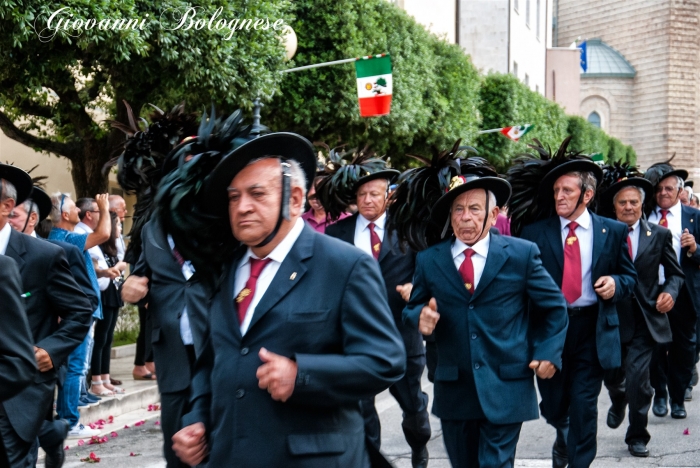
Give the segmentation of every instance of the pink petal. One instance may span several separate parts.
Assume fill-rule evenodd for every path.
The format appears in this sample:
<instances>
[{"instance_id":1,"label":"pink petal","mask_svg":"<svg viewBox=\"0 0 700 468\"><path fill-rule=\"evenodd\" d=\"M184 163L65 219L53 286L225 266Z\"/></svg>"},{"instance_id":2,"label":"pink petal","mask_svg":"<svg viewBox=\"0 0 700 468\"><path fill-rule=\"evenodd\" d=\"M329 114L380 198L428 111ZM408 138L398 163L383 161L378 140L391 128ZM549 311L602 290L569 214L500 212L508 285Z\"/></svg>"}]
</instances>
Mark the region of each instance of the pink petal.
<instances>
[{"instance_id":1,"label":"pink petal","mask_svg":"<svg viewBox=\"0 0 700 468\"><path fill-rule=\"evenodd\" d=\"M83 446L85 444L84 440L80 439L78 442L78 446Z\"/></svg>"},{"instance_id":2,"label":"pink petal","mask_svg":"<svg viewBox=\"0 0 700 468\"><path fill-rule=\"evenodd\" d=\"M156 421L155 424L156 425L160 425L160 421Z\"/></svg>"},{"instance_id":3,"label":"pink petal","mask_svg":"<svg viewBox=\"0 0 700 468\"><path fill-rule=\"evenodd\" d=\"M129 425L125 425L124 428L124 429L128 429L131 427Z\"/></svg>"},{"instance_id":4,"label":"pink petal","mask_svg":"<svg viewBox=\"0 0 700 468\"><path fill-rule=\"evenodd\" d=\"M108 440L107 436L104 436L104 438L103 436L101 440L100 438L100 442L102 442L103 443L108 441Z\"/></svg>"},{"instance_id":5,"label":"pink petal","mask_svg":"<svg viewBox=\"0 0 700 468\"><path fill-rule=\"evenodd\" d=\"M690 435L689 428L687 428L683 431L683 435Z\"/></svg>"},{"instance_id":6,"label":"pink petal","mask_svg":"<svg viewBox=\"0 0 700 468\"><path fill-rule=\"evenodd\" d=\"M117 433L113 431L114 432L110 432L112 433L110 434L112 438L114 438L118 437L118 433Z\"/></svg>"},{"instance_id":7,"label":"pink petal","mask_svg":"<svg viewBox=\"0 0 700 468\"><path fill-rule=\"evenodd\" d=\"M65 450L69 450L69 446L65 446L64 449Z\"/></svg>"},{"instance_id":8,"label":"pink petal","mask_svg":"<svg viewBox=\"0 0 700 468\"><path fill-rule=\"evenodd\" d=\"M113 423L114 419L114 417L110 415L108 418L107 422L110 424Z\"/></svg>"},{"instance_id":9,"label":"pink petal","mask_svg":"<svg viewBox=\"0 0 700 468\"><path fill-rule=\"evenodd\" d=\"M142 420L137 422L133 425L136 426L140 426L144 424L145 422L146 421Z\"/></svg>"}]
</instances>

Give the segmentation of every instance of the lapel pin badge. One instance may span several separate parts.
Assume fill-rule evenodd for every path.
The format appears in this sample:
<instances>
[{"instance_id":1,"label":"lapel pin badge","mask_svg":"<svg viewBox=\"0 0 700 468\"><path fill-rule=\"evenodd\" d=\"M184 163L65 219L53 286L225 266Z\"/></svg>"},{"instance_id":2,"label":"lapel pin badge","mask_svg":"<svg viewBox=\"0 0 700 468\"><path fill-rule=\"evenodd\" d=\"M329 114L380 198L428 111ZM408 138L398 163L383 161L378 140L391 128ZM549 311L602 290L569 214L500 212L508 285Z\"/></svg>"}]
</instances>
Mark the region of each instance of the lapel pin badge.
<instances>
[{"instance_id":1,"label":"lapel pin badge","mask_svg":"<svg viewBox=\"0 0 700 468\"><path fill-rule=\"evenodd\" d=\"M651 231L647 231L646 234L647 236L651 236Z\"/></svg>"},{"instance_id":2,"label":"lapel pin badge","mask_svg":"<svg viewBox=\"0 0 700 468\"><path fill-rule=\"evenodd\" d=\"M606 233L606 229L604 227L602 230L603 233Z\"/></svg>"},{"instance_id":3,"label":"lapel pin badge","mask_svg":"<svg viewBox=\"0 0 700 468\"><path fill-rule=\"evenodd\" d=\"M293 272L290 277L290 280L294 280L296 278L297 274L296 272Z\"/></svg>"}]
</instances>

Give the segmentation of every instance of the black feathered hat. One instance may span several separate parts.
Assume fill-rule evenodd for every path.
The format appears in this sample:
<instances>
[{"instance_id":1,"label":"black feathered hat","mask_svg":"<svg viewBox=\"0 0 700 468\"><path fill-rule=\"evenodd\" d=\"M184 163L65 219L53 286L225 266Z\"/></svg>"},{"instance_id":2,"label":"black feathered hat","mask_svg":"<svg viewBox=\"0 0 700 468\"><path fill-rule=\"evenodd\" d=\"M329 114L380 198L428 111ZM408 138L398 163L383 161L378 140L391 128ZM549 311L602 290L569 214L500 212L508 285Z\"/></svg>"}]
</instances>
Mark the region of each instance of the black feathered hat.
<instances>
[{"instance_id":1,"label":"black feathered hat","mask_svg":"<svg viewBox=\"0 0 700 468\"><path fill-rule=\"evenodd\" d=\"M16 205L20 204L29 197L32 189L32 180L30 175L25 171L13 165L0 163L0 179L4 179L13 185L16 191ZM2 188L0 185L0 192Z\"/></svg>"},{"instance_id":2,"label":"black feathered hat","mask_svg":"<svg viewBox=\"0 0 700 468\"><path fill-rule=\"evenodd\" d=\"M676 176L685 181L688 177L688 171L681 169L676 169L669 163L674 159L676 154L674 153L671 158L666 161L656 163L649 167L643 177L651 182L655 188L661 181L669 177Z\"/></svg>"},{"instance_id":3,"label":"black feathered hat","mask_svg":"<svg viewBox=\"0 0 700 468\"><path fill-rule=\"evenodd\" d=\"M496 177L490 176L480 177L477 175L456 175L451 180L447 192L437 201L433 207L431 216L438 225L448 223L452 204L459 195L471 190L480 189L492 192L496 199L496 206L501 207L507 204L512 192L511 186L506 180Z\"/></svg>"},{"instance_id":4,"label":"black feathered hat","mask_svg":"<svg viewBox=\"0 0 700 468\"><path fill-rule=\"evenodd\" d=\"M36 204L39 212L39 217L38 221L41 221L45 219L50 215L52 208L52 204L51 199L45 191L35 185L32 190L31 194L29 198Z\"/></svg>"},{"instance_id":5,"label":"black feathered hat","mask_svg":"<svg viewBox=\"0 0 700 468\"><path fill-rule=\"evenodd\" d=\"M598 190L598 197L597 210L598 214L611 218L615 218L613 203L615 195L621 190L627 187L638 187L644 191L646 201L651 200L654 193L654 187L647 179L643 178L643 174L639 171L637 167L627 164L622 164L618 162L613 165L607 165L602 168L603 172L603 178Z\"/></svg>"}]
</instances>

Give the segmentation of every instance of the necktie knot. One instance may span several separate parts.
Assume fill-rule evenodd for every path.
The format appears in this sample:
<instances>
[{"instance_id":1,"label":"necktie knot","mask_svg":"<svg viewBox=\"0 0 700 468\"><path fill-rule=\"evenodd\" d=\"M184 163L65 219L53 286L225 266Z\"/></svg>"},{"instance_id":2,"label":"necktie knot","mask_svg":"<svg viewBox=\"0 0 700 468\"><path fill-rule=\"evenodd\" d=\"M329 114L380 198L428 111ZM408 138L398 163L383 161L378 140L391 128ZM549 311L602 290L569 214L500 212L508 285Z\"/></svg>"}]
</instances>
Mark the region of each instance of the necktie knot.
<instances>
[{"instance_id":1,"label":"necktie knot","mask_svg":"<svg viewBox=\"0 0 700 468\"><path fill-rule=\"evenodd\" d=\"M663 209L661 209L660 212L662 217L665 218L669 212L669 210Z\"/></svg>"},{"instance_id":2,"label":"necktie knot","mask_svg":"<svg viewBox=\"0 0 700 468\"><path fill-rule=\"evenodd\" d=\"M628 232L631 233L634 229L633 227L628 227Z\"/></svg>"},{"instance_id":3,"label":"necktie knot","mask_svg":"<svg viewBox=\"0 0 700 468\"><path fill-rule=\"evenodd\" d=\"M568 229L569 227L570 232L574 232L575 230L579 225L574 221L573 221L568 224Z\"/></svg>"},{"instance_id":4,"label":"necktie knot","mask_svg":"<svg viewBox=\"0 0 700 468\"><path fill-rule=\"evenodd\" d=\"M465 249L464 252L463 252L466 258L470 258L477 252L471 248L467 248L469 249Z\"/></svg>"},{"instance_id":5,"label":"necktie knot","mask_svg":"<svg viewBox=\"0 0 700 468\"><path fill-rule=\"evenodd\" d=\"M256 259L251 257L250 260L251 267L250 270L250 277L257 279L260 275L265 266L271 262L271 259Z\"/></svg>"},{"instance_id":6,"label":"necktie knot","mask_svg":"<svg viewBox=\"0 0 700 468\"><path fill-rule=\"evenodd\" d=\"M371 232L374 232L375 225L372 221L372 223L369 223L368 227Z\"/></svg>"}]
</instances>

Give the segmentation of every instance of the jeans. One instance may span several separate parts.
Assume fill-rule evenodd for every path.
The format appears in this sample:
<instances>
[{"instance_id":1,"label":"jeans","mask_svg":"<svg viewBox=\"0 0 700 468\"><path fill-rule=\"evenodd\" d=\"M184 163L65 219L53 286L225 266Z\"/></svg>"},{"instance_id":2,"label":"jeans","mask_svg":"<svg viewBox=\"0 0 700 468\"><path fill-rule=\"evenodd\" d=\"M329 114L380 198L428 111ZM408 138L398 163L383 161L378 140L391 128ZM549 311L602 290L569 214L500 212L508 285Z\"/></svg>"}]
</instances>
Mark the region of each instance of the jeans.
<instances>
[{"instance_id":1,"label":"jeans","mask_svg":"<svg viewBox=\"0 0 700 468\"><path fill-rule=\"evenodd\" d=\"M83 341L69 356L66 362L67 372L63 386L59 387L56 408L59 418L67 420L72 428L79 422L79 414L78 405L81 392L81 386L84 382L84 375L86 356L91 338L89 332Z\"/></svg>"},{"instance_id":2,"label":"jeans","mask_svg":"<svg viewBox=\"0 0 700 468\"><path fill-rule=\"evenodd\" d=\"M80 398L84 398L87 397L88 386L87 385L87 375L90 368L91 359L93 351L94 345L94 337L95 321L100 319L93 318L89 331L86 337L87 342L87 346L86 351L82 365L83 365L80 380Z\"/></svg>"}]
</instances>

